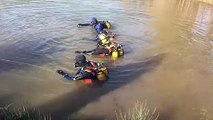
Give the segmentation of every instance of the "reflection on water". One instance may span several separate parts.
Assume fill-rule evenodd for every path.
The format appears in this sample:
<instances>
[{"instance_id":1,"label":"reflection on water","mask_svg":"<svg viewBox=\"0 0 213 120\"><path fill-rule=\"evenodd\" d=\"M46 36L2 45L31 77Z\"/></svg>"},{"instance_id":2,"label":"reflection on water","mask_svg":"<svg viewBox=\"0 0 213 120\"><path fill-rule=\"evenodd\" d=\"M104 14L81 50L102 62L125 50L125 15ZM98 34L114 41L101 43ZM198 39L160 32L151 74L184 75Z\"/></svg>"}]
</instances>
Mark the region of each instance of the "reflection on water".
<instances>
[{"instance_id":1,"label":"reflection on water","mask_svg":"<svg viewBox=\"0 0 213 120\"><path fill-rule=\"evenodd\" d=\"M83 119L90 118L94 119L107 118L112 118L114 114L114 110L118 106L126 110L133 105L136 100L147 100L150 107L157 107L160 114L160 120L197 120L201 118L200 111L204 109L208 109L213 107L212 87L213 69L213 9L212 5L192 0L122 0L111 0L83 1L55 0L48 1L40 0L12 0L8 1L2 0L0 3L0 48L0 106L12 103L17 105L26 101L35 106L42 108L43 112L52 112L56 118L65 118L71 113L78 112ZM72 73L76 72L72 65L75 54L74 51L81 49L89 49L95 47L95 31L89 28L78 29L76 26L80 21L85 22L94 15L103 20L108 20L112 22L113 26L112 32L118 33L117 41L125 46L126 54L123 58L117 61L113 61L107 58L97 58L87 57L90 59L107 63L111 71L111 76L109 82L100 87L96 88L85 88L80 82L69 82L54 73L56 69L66 69ZM212 119L213 116L209 115L207 119Z\"/></svg>"}]
</instances>

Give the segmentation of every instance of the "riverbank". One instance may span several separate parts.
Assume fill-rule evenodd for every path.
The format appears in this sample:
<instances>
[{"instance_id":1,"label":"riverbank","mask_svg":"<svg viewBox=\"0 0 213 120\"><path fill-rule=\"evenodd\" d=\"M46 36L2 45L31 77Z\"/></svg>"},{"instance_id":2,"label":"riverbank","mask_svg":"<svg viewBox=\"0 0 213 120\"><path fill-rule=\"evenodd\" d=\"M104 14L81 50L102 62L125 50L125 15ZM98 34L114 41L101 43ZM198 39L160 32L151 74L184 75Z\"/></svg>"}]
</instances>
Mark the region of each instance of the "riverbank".
<instances>
[{"instance_id":1,"label":"riverbank","mask_svg":"<svg viewBox=\"0 0 213 120\"><path fill-rule=\"evenodd\" d=\"M196 0L198 1L209 4L213 5L213 1L211 0Z\"/></svg>"}]
</instances>

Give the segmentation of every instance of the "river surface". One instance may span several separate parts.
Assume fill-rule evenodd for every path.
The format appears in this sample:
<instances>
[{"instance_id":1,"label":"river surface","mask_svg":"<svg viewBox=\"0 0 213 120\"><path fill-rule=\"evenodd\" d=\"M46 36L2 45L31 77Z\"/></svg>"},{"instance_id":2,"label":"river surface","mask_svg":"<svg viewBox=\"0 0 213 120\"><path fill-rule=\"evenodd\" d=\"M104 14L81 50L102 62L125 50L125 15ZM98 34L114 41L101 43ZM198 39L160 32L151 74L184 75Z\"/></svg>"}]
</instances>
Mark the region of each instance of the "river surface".
<instances>
[{"instance_id":1,"label":"river surface","mask_svg":"<svg viewBox=\"0 0 213 120\"><path fill-rule=\"evenodd\" d=\"M60 120L58 119L76 118L97 120L106 119L114 119L115 111L119 109L126 111L134 105L137 100L144 102L152 109L156 107L159 114L159 120L208 120L213 119L213 29L213 6L205 3L191 0L92 0L88 1L76 0L0 0L0 106L10 105L15 106L23 104L29 104L38 108L45 113L52 113L53 119ZM126 53L124 57L114 61L110 58L104 58L87 56L87 59L106 63L110 70L110 77L109 81L101 86L89 87L80 82L67 81L54 72L58 69L63 69L75 74L76 69L73 67L74 51L79 50L89 50L95 48L96 43L94 40L96 33L91 27L77 28L76 24L89 22L90 18L95 16L100 20L108 20L112 23L113 27L111 31L117 34L116 41L124 45Z\"/></svg>"}]
</instances>

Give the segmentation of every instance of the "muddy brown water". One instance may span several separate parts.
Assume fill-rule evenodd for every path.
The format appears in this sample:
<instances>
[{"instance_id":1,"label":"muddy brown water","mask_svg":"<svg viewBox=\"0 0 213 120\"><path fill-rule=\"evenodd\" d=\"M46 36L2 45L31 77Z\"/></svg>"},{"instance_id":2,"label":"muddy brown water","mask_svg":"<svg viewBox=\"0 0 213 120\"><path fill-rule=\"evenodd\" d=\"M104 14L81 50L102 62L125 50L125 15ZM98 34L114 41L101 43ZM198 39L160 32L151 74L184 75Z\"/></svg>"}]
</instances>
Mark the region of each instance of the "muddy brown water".
<instances>
[{"instance_id":1,"label":"muddy brown water","mask_svg":"<svg viewBox=\"0 0 213 120\"><path fill-rule=\"evenodd\" d=\"M113 119L115 114L115 110L120 109L128 111L134 105L137 100L146 102L151 109L156 107L160 115L159 120L188 120L213 119L213 55L213 6L209 4L192 0L103 0L85 1L75 0L76 1L65 0L0 0L0 7L0 105L3 106L10 104L17 107L21 104L29 104L38 108L45 113L51 113L54 119L67 119L67 117L85 119ZM110 78L108 82L101 86L91 87L84 86L81 82L74 82L65 80L54 72L58 69L64 69L72 73L77 70L73 68L74 50L94 49L96 42L93 40L97 34L90 27L82 28L77 28L76 24L89 21L90 18L95 16L101 20L108 20L112 22L113 27L111 31L117 34L116 40L125 46L126 53L124 57L115 61L109 58L88 57L88 59L106 63L110 69ZM74 116L69 116L74 112Z\"/></svg>"}]
</instances>

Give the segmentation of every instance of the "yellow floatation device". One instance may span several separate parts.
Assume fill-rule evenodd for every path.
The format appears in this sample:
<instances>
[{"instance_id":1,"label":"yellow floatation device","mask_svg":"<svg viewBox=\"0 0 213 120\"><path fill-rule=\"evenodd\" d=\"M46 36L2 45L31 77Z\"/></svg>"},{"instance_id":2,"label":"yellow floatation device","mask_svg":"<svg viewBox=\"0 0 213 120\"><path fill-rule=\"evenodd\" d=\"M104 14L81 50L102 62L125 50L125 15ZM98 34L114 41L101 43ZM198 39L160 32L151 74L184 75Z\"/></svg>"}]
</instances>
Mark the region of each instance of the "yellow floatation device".
<instances>
[{"instance_id":1,"label":"yellow floatation device","mask_svg":"<svg viewBox=\"0 0 213 120\"><path fill-rule=\"evenodd\" d=\"M107 29L110 29L111 27L111 23L107 21L106 20L105 24L107 27Z\"/></svg>"}]
</instances>

